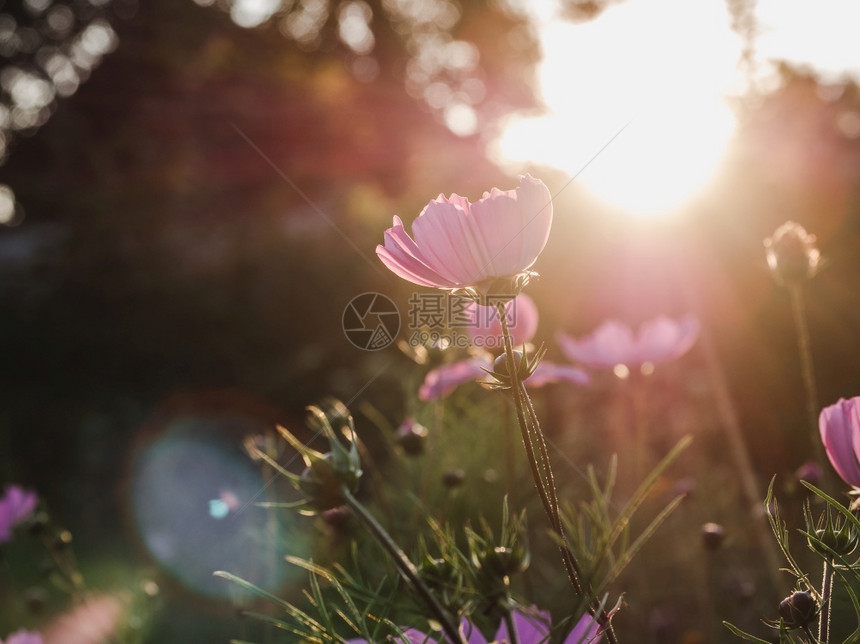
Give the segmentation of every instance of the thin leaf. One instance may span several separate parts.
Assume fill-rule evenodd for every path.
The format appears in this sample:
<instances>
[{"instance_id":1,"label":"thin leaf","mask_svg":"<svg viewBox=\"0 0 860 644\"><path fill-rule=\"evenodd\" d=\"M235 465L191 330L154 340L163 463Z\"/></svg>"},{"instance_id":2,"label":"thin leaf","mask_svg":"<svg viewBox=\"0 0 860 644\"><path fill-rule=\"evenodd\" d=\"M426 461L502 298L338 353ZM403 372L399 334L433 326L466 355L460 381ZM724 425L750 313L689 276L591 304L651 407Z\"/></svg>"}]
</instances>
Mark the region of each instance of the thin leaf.
<instances>
[{"instance_id":1,"label":"thin leaf","mask_svg":"<svg viewBox=\"0 0 860 644\"><path fill-rule=\"evenodd\" d=\"M771 642L757 637L743 631L726 621L723 621L722 624L735 635L747 641L754 642L758 644L771 644Z\"/></svg>"}]
</instances>

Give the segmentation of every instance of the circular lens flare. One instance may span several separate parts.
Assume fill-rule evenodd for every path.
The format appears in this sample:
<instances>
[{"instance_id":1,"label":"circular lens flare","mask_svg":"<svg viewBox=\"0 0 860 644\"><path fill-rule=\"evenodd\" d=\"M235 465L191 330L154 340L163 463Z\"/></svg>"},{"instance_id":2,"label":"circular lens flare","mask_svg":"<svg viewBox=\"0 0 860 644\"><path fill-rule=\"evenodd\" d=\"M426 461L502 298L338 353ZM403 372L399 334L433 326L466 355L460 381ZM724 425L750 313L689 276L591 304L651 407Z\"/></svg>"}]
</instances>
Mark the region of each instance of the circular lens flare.
<instances>
[{"instance_id":1,"label":"circular lens flare","mask_svg":"<svg viewBox=\"0 0 860 644\"><path fill-rule=\"evenodd\" d=\"M273 561L282 561L285 553L306 557L309 549L305 541L288 539L290 513L278 514L279 524L265 510L254 504L264 499L264 482L255 466L239 447L219 435L219 421L209 417L174 418L158 436L138 453L133 465L131 485L131 510L135 525L142 542L153 558L187 588L211 597L234 598L238 589L228 581L212 576L216 570L228 571L264 589L274 590L285 583L288 572L301 577L301 572L287 565L271 565Z\"/></svg>"}]
</instances>

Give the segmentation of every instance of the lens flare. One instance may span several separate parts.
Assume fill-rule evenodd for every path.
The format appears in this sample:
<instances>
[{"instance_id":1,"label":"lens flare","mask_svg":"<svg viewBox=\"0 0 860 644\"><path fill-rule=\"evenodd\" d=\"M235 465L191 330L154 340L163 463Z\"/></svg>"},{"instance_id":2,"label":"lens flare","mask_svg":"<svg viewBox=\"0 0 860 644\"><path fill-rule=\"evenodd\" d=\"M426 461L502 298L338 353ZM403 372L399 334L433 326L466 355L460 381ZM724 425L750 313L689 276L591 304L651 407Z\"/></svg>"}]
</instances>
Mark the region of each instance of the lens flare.
<instances>
[{"instance_id":1,"label":"lens flare","mask_svg":"<svg viewBox=\"0 0 860 644\"><path fill-rule=\"evenodd\" d=\"M143 544L153 558L187 588L211 597L233 598L238 589L225 580L213 577L214 570L227 570L265 589L274 590L286 582L288 574L300 577L302 573L282 562L285 553L306 557L309 550L305 539L291 539L290 521L296 516L287 512L277 515L278 521L254 503L265 500L263 480L255 466L240 448L240 440L235 444L222 436L224 419L197 417L173 419L160 434L137 454L131 473L131 507L134 523Z\"/></svg>"}]
</instances>

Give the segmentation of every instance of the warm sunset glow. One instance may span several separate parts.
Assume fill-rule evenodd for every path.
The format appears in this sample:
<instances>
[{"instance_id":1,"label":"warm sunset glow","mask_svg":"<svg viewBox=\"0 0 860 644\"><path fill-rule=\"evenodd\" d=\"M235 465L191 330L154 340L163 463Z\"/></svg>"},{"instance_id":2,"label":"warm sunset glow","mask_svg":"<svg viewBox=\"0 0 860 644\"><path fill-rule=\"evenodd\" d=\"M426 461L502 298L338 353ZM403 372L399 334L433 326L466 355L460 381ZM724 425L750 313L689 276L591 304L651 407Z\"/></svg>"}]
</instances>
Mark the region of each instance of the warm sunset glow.
<instances>
[{"instance_id":1,"label":"warm sunset glow","mask_svg":"<svg viewBox=\"0 0 860 644\"><path fill-rule=\"evenodd\" d=\"M736 64L741 50L738 38L731 30L723 2L692 3L675 0L662 0L653 3L627 2L609 7L599 18L587 23L568 23L548 16L540 30L544 57L539 70L540 88L549 113L538 117L511 119L496 144L496 157L504 163L543 163L564 170L608 203L636 215L649 216L671 213L689 201L707 183L717 166L734 127L734 118L722 99L737 80Z\"/></svg>"}]
</instances>

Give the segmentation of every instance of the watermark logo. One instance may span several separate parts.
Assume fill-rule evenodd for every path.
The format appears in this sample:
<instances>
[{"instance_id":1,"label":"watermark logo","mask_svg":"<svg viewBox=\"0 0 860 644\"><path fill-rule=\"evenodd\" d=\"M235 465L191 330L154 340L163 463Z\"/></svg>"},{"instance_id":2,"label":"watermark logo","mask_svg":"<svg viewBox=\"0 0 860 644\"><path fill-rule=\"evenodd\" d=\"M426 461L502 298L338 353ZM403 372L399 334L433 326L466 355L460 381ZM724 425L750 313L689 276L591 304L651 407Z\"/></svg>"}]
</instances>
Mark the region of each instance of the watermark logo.
<instances>
[{"instance_id":1,"label":"watermark logo","mask_svg":"<svg viewBox=\"0 0 860 644\"><path fill-rule=\"evenodd\" d=\"M371 351L381 350L391 345L395 340L400 329L401 320L399 312L393 301L383 294L368 291L353 298L347 303L342 316L342 328L348 340L359 349Z\"/></svg>"},{"instance_id":2,"label":"watermark logo","mask_svg":"<svg viewBox=\"0 0 860 644\"><path fill-rule=\"evenodd\" d=\"M412 347L433 346L441 349L453 347L464 349L476 347L492 351L504 348L501 327L495 302L505 302L507 323L513 334L518 328L516 301L507 296L490 297L491 306L477 306L464 298L454 297L444 293L413 293L408 301L406 324L409 335L407 341ZM342 327L348 340L359 349L373 351L384 349L394 342L401 328L401 316L394 302L382 293L368 292L352 298L345 307L342 318ZM524 325L528 327L528 320L523 320Z\"/></svg>"}]
</instances>

